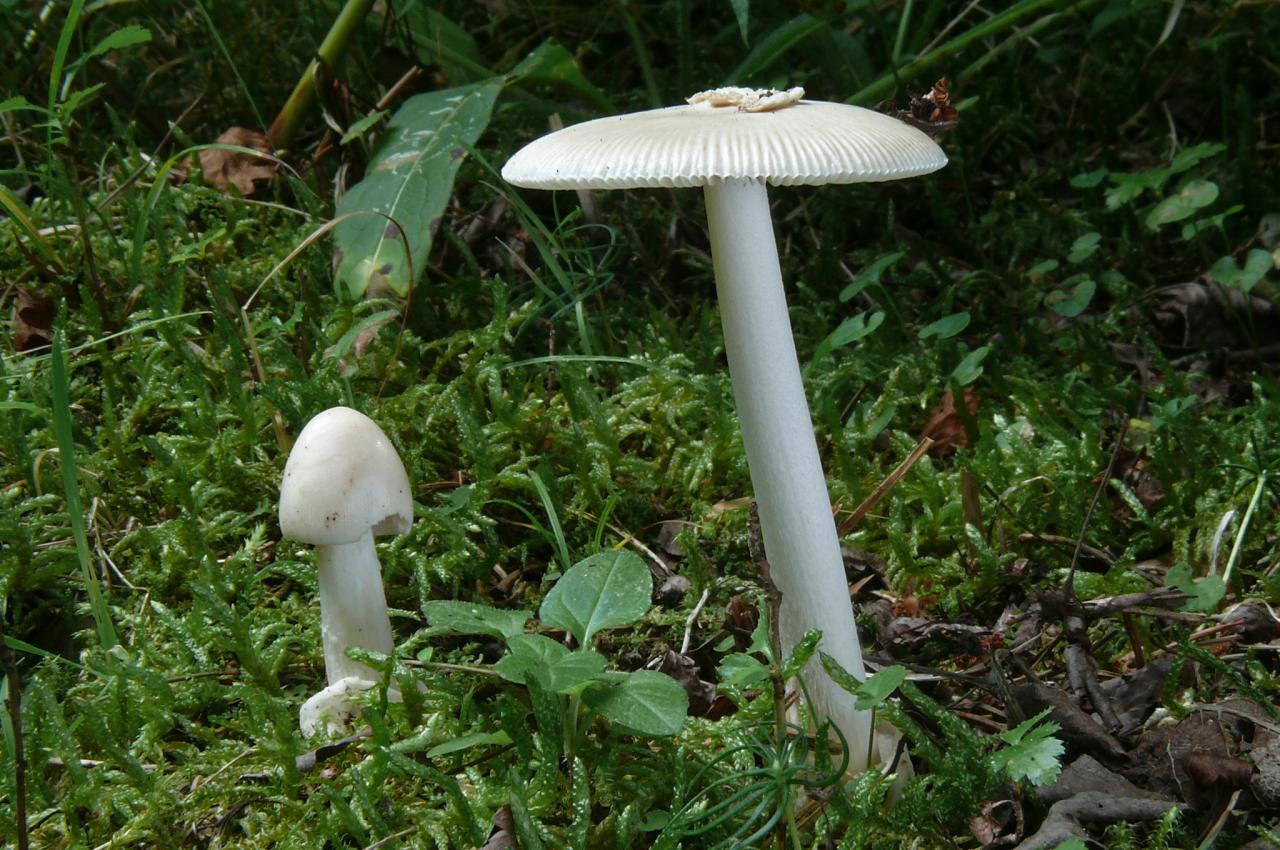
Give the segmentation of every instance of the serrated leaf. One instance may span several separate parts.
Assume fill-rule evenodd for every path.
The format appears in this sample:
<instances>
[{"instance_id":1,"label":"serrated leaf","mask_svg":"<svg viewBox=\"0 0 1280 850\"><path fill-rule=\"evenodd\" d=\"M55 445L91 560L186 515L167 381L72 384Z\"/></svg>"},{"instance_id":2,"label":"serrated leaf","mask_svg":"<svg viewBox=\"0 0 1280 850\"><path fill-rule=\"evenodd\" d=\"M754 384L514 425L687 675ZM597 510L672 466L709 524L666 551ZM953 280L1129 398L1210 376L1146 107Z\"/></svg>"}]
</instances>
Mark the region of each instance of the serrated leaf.
<instances>
[{"instance_id":1,"label":"serrated leaf","mask_svg":"<svg viewBox=\"0 0 1280 850\"><path fill-rule=\"evenodd\" d=\"M1246 293L1250 292L1263 277L1275 267L1270 253L1262 249L1253 249L1247 255L1242 269L1232 256L1223 256L1209 270L1210 276L1221 285L1239 290Z\"/></svg>"},{"instance_id":2,"label":"serrated leaf","mask_svg":"<svg viewBox=\"0 0 1280 850\"><path fill-rule=\"evenodd\" d=\"M431 628L457 634L482 635L505 638L521 634L529 617L528 612L517 610L505 610L482 604L450 600L433 600L423 603L422 609Z\"/></svg>"},{"instance_id":3,"label":"serrated leaf","mask_svg":"<svg viewBox=\"0 0 1280 850\"><path fill-rule=\"evenodd\" d=\"M432 241L433 229L444 211L452 191L454 179L468 147L475 143L486 127L502 83L491 81L411 97L392 117L377 146L364 178L344 195L337 208L338 216L351 216L340 221L334 231L335 247L339 260L335 286L339 294L359 299L370 289L404 296L424 271Z\"/></svg>"},{"instance_id":4,"label":"serrated leaf","mask_svg":"<svg viewBox=\"0 0 1280 850\"><path fill-rule=\"evenodd\" d=\"M1042 722L1052 711L1051 707L1013 728L995 736L1008 745L991 755L992 765L1013 780L1027 779L1034 785L1045 785L1055 780L1061 770L1060 758L1066 752L1062 742L1052 736L1061 728L1055 722Z\"/></svg>"},{"instance_id":5,"label":"serrated leaf","mask_svg":"<svg viewBox=\"0 0 1280 850\"><path fill-rule=\"evenodd\" d=\"M920 340L935 336L939 339L947 339L963 331L970 323L972 315L967 311L951 314L935 321L921 328L918 333Z\"/></svg>"},{"instance_id":6,"label":"serrated leaf","mask_svg":"<svg viewBox=\"0 0 1280 850\"><path fill-rule=\"evenodd\" d=\"M651 606L652 578L644 562L635 554L625 551L609 551L591 556L572 566L558 581L544 599L539 612L542 623L569 631L582 646L587 646L594 635L603 629L628 624L643 616Z\"/></svg>"},{"instance_id":7,"label":"serrated leaf","mask_svg":"<svg viewBox=\"0 0 1280 850\"><path fill-rule=\"evenodd\" d=\"M627 675L625 680L615 685L593 685L583 692L583 700L591 708L611 721L643 734L654 736L665 736L678 734L683 725L688 711L688 696L683 687L671 677L655 671L638 670Z\"/></svg>"}]
</instances>

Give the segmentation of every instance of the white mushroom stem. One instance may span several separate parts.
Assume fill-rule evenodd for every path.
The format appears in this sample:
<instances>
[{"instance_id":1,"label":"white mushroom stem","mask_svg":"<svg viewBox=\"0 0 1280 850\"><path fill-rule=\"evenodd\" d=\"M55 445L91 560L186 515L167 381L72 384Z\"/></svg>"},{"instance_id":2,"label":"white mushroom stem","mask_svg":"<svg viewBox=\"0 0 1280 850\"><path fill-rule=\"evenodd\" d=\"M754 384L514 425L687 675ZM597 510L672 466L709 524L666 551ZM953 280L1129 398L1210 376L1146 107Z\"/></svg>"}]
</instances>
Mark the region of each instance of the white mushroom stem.
<instances>
[{"instance_id":1,"label":"white mushroom stem","mask_svg":"<svg viewBox=\"0 0 1280 850\"><path fill-rule=\"evenodd\" d=\"M356 541L348 544L318 545L316 549L321 611L321 624L327 683L331 685L348 678L378 681L381 674L347 657L344 650L349 646L359 646L379 653L390 654L394 648L379 563L371 532L367 531Z\"/></svg>"},{"instance_id":2,"label":"white mushroom stem","mask_svg":"<svg viewBox=\"0 0 1280 850\"><path fill-rule=\"evenodd\" d=\"M728 363L771 575L782 595L779 629L784 653L789 653L807 630L818 629L823 633L820 647L860 680L865 674L837 534L794 345L764 181L727 180L704 187L710 239ZM802 674L818 715L829 717L846 737L853 771L865 770L871 714L854 710L854 698L831 680L815 658Z\"/></svg>"}]
</instances>

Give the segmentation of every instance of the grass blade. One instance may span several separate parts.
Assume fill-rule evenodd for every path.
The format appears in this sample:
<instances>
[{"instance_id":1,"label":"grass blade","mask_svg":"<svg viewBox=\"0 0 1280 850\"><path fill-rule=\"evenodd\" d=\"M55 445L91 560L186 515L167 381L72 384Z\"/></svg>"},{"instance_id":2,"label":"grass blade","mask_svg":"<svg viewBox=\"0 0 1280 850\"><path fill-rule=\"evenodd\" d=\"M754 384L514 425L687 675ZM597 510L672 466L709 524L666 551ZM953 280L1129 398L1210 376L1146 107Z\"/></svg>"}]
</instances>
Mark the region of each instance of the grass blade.
<instances>
[{"instance_id":1,"label":"grass blade","mask_svg":"<svg viewBox=\"0 0 1280 850\"><path fill-rule=\"evenodd\" d=\"M86 532L78 481L78 470L71 420L68 371L64 354L63 330L59 327L54 334L52 345L51 368L52 413L54 429L58 445L65 495L83 583L88 597L100 644L105 648L114 647L118 641L102 589L94 573Z\"/></svg>"}]
</instances>

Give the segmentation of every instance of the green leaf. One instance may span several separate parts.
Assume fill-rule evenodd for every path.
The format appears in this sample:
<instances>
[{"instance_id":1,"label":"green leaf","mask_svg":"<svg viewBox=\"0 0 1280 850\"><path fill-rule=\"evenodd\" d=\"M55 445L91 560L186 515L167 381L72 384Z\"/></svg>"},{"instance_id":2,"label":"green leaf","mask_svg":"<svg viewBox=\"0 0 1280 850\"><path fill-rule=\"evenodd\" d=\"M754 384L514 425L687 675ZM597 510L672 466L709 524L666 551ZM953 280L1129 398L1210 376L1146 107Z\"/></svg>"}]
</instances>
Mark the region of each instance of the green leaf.
<instances>
[{"instance_id":1,"label":"green leaf","mask_svg":"<svg viewBox=\"0 0 1280 850\"><path fill-rule=\"evenodd\" d=\"M336 287L339 293L359 299L371 288L404 296L424 271L434 230L448 203L456 174L468 147L475 143L489 122L495 98L502 88L499 82L491 81L412 97L393 116L381 138L363 180L350 189L338 204L338 216L351 216L339 222L334 230L335 248L339 259ZM404 253L406 240L411 254Z\"/></svg>"},{"instance_id":2,"label":"green leaf","mask_svg":"<svg viewBox=\"0 0 1280 850\"><path fill-rule=\"evenodd\" d=\"M872 313L863 312L845 319L835 330L816 347L811 363L817 362L834 351L866 337L878 329L885 319L885 311L876 311Z\"/></svg>"},{"instance_id":3,"label":"green leaf","mask_svg":"<svg viewBox=\"0 0 1280 850\"><path fill-rule=\"evenodd\" d=\"M1227 588L1221 576L1214 574L1196 579L1189 564L1180 563L1166 571L1165 584L1178 589L1192 596L1183 607L1184 611L1203 613L1214 612L1226 593Z\"/></svg>"},{"instance_id":4,"label":"green leaf","mask_svg":"<svg viewBox=\"0 0 1280 850\"><path fill-rule=\"evenodd\" d=\"M150 31L144 27L136 25L129 25L113 32L97 43L80 61L82 61L105 54L114 50L126 48L141 43L149 42L152 37Z\"/></svg>"},{"instance_id":5,"label":"green leaf","mask_svg":"<svg viewBox=\"0 0 1280 850\"><path fill-rule=\"evenodd\" d=\"M625 551L608 551L591 556L573 565L560 579L544 599L538 615L544 624L566 630L575 637L581 646L587 646L595 634L604 629L628 624L643 616L651 604L652 578L644 562L635 554Z\"/></svg>"},{"instance_id":6,"label":"green leaf","mask_svg":"<svg viewBox=\"0 0 1280 850\"><path fill-rule=\"evenodd\" d=\"M1070 838L1057 845L1053 850L1088 850L1087 846L1080 838Z\"/></svg>"},{"instance_id":7,"label":"green leaf","mask_svg":"<svg viewBox=\"0 0 1280 850\"><path fill-rule=\"evenodd\" d=\"M0 102L0 114L12 111L25 110L45 112L48 111L33 104L20 94L6 99Z\"/></svg>"},{"instance_id":8,"label":"green leaf","mask_svg":"<svg viewBox=\"0 0 1280 850\"><path fill-rule=\"evenodd\" d=\"M769 667L753 656L745 653L733 653L724 657L717 670L719 680L722 684L742 688L748 687L768 678L769 674Z\"/></svg>"},{"instance_id":9,"label":"green leaf","mask_svg":"<svg viewBox=\"0 0 1280 850\"><path fill-rule=\"evenodd\" d=\"M782 665L781 675L785 681L797 676L803 668L813 656L816 651L822 634L819 630L814 629L806 632L800 641L796 643L791 654Z\"/></svg>"},{"instance_id":10,"label":"green leaf","mask_svg":"<svg viewBox=\"0 0 1280 850\"><path fill-rule=\"evenodd\" d=\"M1051 707L1013 728L996 736L1008 745L991 755L991 761L994 768L1003 772L1014 781L1026 779L1034 785L1045 785L1055 780L1061 770L1060 758L1066 751L1061 741L1052 736L1061 728L1054 722L1042 722L1052 711Z\"/></svg>"},{"instance_id":11,"label":"green leaf","mask_svg":"<svg viewBox=\"0 0 1280 850\"><path fill-rule=\"evenodd\" d=\"M513 743L510 737L504 730L491 733L476 733L449 740L427 751L426 756L430 758L436 758L458 752L478 746L503 746Z\"/></svg>"},{"instance_id":12,"label":"green leaf","mask_svg":"<svg viewBox=\"0 0 1280 850\"><path fill-rule=\"evenodd\" d=\"M1223 256L1209 270L1210 277L1221 285L1248 293L1274 266L1272 255L1264 249L1253 249L1248 254L1242 269L1232 256Z\"/></svg>"},{"instance_id":13,"label":"green leaf","mask_svg":"<svg viewBox=\"0 0 1280 850\"><path fill-rule=\"evenodd\" d=\"M802 13L782 24L757 41L756 45L726 79L726 85L744 84L755 75L763 72L788 53L810 35L827 26L822 20L806 13Z\"/></svg>"},{"instance_id":14,"label":"green leaf","mask_svg":"<svg viewBox=\"0 0 1280 850\"><path fill-rule=\"evenodd\" d=\"M1226 150L1226 145L1221 143L1204 143L1182 150L1174 158L1168 169L1173 173L1181 173L1193 167L1201 162Z\"/></svg>"},{"instance_id":15,"label":"green leaf","mask_svg":"<svg viewBox=\"0 0 1280 850\"><path fill-rule=\"evenodd\" d=\"M583 692L583 700L591 708L609 720L643 734L653 736L665 736L678 734L683 725L688 711L688 697L683 687L671 677L655 671L639 670L628 674L623 681L615 685L593 685Z\"/></svg>"},{"instance_id":16,"label":"green leaf","mask_svg":"<svg viewBox=\"0 0 1280 850\"><path fill-rule=\"evenodd\" d=\"M1079 174L1071 178L1070 185L1075 188L1087 189L1097 187L1107 177L1108 172L1105 168Z\"/></svg>"},{"instance_id":17,"label":"green leaf","mask_svg":"<svg viewBox=\"0 0 1280 850\"><path fill-rule=\"evenodd\" d=\"M1157 230L1160 226L1186 219L1199 210L1212 204L1219 197L1219 189L1216 183L1201 179L1193 179L1184 184L1176 193L1158 203L1146 216L1144 222L1148 229Z\"/></svg>"},{"instance_id":18,"label":"green leaf","mask_svg":"<svg viewBox=\"0 0 1280 850\"><path fill-rule=\"evenodd\" d=\"M971 316L968 310L946 316L927 325L919 330L918 337L922 339L933 337L940 339L947 339L961 332L970 324Z\"/></svg>"},{"instance_id":19,"label":"green leaf","mask_svg":"<svg viewBox=\"0 0 1280 850\"><path fill-rule=\"evenodd\" d=\"M492 76L472 35L464 28L431 7L426 0L420 0L409 5L405 12L413 44L414 54L422 65L438 65L450 82L460 84L481 80Z\"/></svg>"},{"instance_id":20,"label":"green leaf","mask_svg":"<svg viewBox=\"0 0 1280 850\"><path fill-rule=\"evenodd\" d=\"M991 346L982 346L968 354L955 368L950 376L950 381L962 387L971 383L983 374L982 363L991 351Z\"/></svg>"},{"instance_id":21,"label":"green leaf","mask_svg":"<svg viewBox=\"0 0 1280 850\"><path fill-rule=\"evenodd\" d=\"M880 283L882 274L905 256L905 252L898 251L889 253L879 257L865 267L855 276L854 280L841 291L838 299L842 302L847 302L861 292L867 285Z\"/></svg>"},{"instance_id":22,"label":"green leaf","mask_svg":"<svg viewBox=\"0 0 1280 850\"><path fill-rule=\"evenodd\" d=\"M543 635L521 634L507 639L510 652L494 665L494 670L504 679L519 684L528 684L531 676L537 678L541 686L556 693L566 693L592 680L605 670L605 657L590 649L570 650L561 644Z\"/></svg>"},{"instance_id":23,"label":"green leaf","mask_svg":"<svg viewBox=\"0 0 1280 850\"><path fill-rule=\"evenodd\" d=\"M387 110L377 110L361 118L349 126L340 141L340 145L346 145L355 140L362 137L367 131L381 121L390 112Z\"/></svg>"},{"instance_id":24,"label":"green leaf","mask_svg":"<svg viewBox=\"0 0 1280 850\"><path fill-rule=\"evenodd\" d=\"M1101 240L1101 235L1095 231L1083 235L1076 239L1071 248L1067 258L1068 262L1075 264L1081 263L1095 253Z\"/></svg>"},{"instance_id":25,"label":"green leaf","mask_svg":"<svg viewBox=\"0 0 1280 850\"><path fill-rule=\"evenodd\" d=\"M1055 259L1046 259L1030 267L1026 272L1027 277L1033 280L1041 278L1048 273L1057 269L1060 265L1059 261Z\"/></svg>"},{"instance_id":26,"label":"green leaf","mask_svg":"<svg viewBox=\"0 0 1280 850\"><path fill-rule=\"evenodd\" d=\"M1076 281L1076 285L1069 290L1060 289L1050 292L1045 298L1045 302L1053 311L1066 318L1073 318L1081 314L1088 306L1096 292L1097 286L1096 282L1087 276L1076 275L1063 282L1064 287Z\"/></svg>"},{"instance_id":27,"label":"green leaf","mask_svg":"<svg viewBox=\"0 0 1280 850\"><path fill-rule=\"evenodd\" d=\"M509 82L531 83L551 86L578 96L604 111L612 113L617 111L616 105L598 88L585 77L576 59L562 44L550 38L532 51L506 75Z\"/></svg>"},{"instance_id":28,"label":"green leaf","mask_svg":"<svg viewBox=\"0 0 1280 850\"><path fill-rule=\"evenodd\" d=\"M748 34L749 20L749 10L750 0L730 0L743 42L744 46L749 44Z\"/></svg>"},{"instance_id":29,"label":"green leaf","mask_svg":"<svg viewBox=\"0 0 1280 850\"><path fill-rule=\"evenodd\" d=\"M855 692L856 697L855 708L862 711L869 710L876 707L881 703L900 686L908 674L907 668L899 665L895 665L883 669L869 677L859 685Z\"/></svg>"},{"instance_id":30,"label":"green leaf","mask_svg":"<svg viewBox=\"0 0 1280 850\"><path fill-rule=\"evenodd\" d=\"M1105 197L1107 210L1115 210L1135 199L1148 190L1158 190L1173 173L1167 169L1158 169L1137 174L1111 173L1108 178L1116 185L1108 190Z\"/></svg>"},{"instance_id":31,"label":"green leaf","mask_svg":"<svg viewBox=\"0 0 1280 850\"><path fill-rule=\"evenodd\" d=\"M1183 225L1180 233L1182 240L1191 240L1200 233L1209 229L1221 229L1226 218L1240 213L1245 209L1244 205L1238 204L1232 206L1220 213L1210 216L1202 217Z\"/></svg>"},{"instance_id":32,"label":"green leaf","mask_svg":"<svg viewBox=\"0 0 1280 850\"><path fill-rule=\"evenodd\" d=\"M472 603L450 600L433 600L423 603L422 610L433 630L457 634L484 635L501 638L509 638L521 634L530 616L526 611L500 609L479 603Z\"/></svg>"}]
</instances>

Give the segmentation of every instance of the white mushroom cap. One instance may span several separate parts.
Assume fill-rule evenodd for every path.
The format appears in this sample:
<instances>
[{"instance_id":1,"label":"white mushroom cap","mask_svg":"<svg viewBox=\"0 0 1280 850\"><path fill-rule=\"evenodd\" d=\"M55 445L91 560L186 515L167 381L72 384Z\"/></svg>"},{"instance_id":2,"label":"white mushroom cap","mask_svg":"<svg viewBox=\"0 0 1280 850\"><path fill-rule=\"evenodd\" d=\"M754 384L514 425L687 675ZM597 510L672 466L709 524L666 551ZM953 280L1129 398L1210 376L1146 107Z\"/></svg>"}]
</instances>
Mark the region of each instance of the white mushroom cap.
<instances>
[{"instance_id":1,"label":"white mushroom cap","mask_svg":"<svg viewBox=\"0 0 1280 850\"><path fill-rule=\"evenodd\" d=\"M692 104L592 120L549 134L525 146L506 163L501 176L516 186L545 189L617 189L659 187L695 187L727 180L764 180L776 186L885 181L916 176L938 170L948 162L944 153L925 133L888 115L845 104L799 100L800 90L780 93L728 89L694 95Z\"/></svg>"},{"instance_id":2,"label":"white mushroom cap","mask_svg":"<svg viewBox=\"0 0 1280 850\"><path fill-rule=\"evenodd\" d=\"M351 544L371 531L374 535L404 533L410 529L413 507L408 474L388 437L372 419L348 407L333 407L311 418L300 434L287 460L283 476L279 505L281 530L286 538L317 545Z\"/></svg>"}]
</instances>

